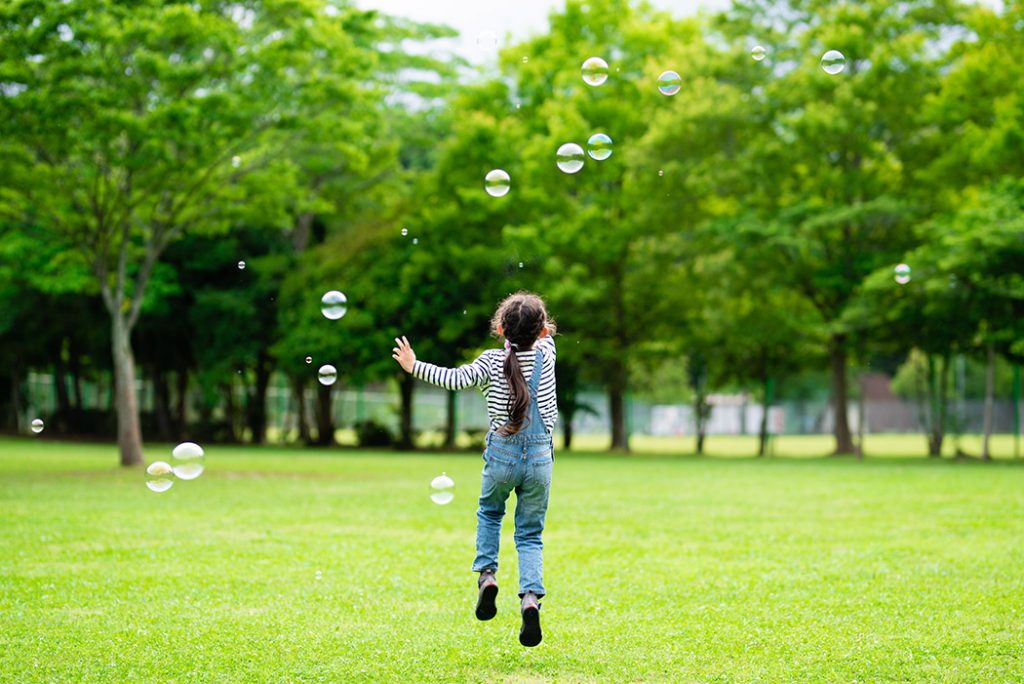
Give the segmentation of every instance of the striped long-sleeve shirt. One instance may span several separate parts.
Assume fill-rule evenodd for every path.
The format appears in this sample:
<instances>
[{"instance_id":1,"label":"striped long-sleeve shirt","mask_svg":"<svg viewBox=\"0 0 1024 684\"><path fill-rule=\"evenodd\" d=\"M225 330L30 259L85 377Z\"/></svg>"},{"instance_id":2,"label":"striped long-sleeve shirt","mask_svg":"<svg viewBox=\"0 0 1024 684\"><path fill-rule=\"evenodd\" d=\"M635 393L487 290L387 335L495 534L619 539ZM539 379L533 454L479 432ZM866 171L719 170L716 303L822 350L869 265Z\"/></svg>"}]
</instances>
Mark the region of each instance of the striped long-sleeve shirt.
<instances>
[{"instance_id":1,"label":"striped long-sleeve shirt","mask_svg":"<svg viewBox=\"0 0 1024 684\"><path fill-rule=\"evenodd\" d=\"M496 430L508 422L508 405L509 393L508 384L504 376L503 367L506 352L502 349L492 349L484 352L472 363L454 368L445 368L417 360L411 373L418 378L449 390L459 390L475 386L480 388L486 399L491 428ZM538 394L538 407L545 426L549 432L553 431L557 416L556 384L555 379L555 344L550 336L539 339L531 350L516 352L525 378L528 383L533 375L537 348L544 351L544 362L541 372Z\"/></svg>"}]
</instances>

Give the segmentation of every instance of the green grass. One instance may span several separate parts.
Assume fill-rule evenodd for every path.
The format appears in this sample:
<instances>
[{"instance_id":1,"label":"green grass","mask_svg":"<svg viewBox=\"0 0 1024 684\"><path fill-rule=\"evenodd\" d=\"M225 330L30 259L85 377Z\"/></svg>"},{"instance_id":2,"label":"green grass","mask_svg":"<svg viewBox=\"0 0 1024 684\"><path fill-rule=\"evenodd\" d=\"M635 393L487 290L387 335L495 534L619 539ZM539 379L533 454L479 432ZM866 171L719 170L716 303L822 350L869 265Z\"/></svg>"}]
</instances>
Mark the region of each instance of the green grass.
<instances>
[{"instance_id":1,"label":"green grass","mask_svg":"<svg viewBox=\"0 0 1024 684\"><path fill-rule=\"evenodd\" d=\"M498 618L486 624L473 619L472 553L480 456L208 448L208 473L157 495L144 488L141 471L121 471L111 446L66 445L26 439L0 441L0 682L362 681L813 682L884 681L1015 682L1024 676L1024 468L1008 460L992 464L891 458L857 462L834 459L708 459L558 454L547 530L543 644L529 651L516 642L515 560L509 519L503 541ZM430 504L426 483L443 469L457 482L457 498L446 508ZM151 458L166 456L169 447L148 446Z\"/></svg>"}]
</instances>

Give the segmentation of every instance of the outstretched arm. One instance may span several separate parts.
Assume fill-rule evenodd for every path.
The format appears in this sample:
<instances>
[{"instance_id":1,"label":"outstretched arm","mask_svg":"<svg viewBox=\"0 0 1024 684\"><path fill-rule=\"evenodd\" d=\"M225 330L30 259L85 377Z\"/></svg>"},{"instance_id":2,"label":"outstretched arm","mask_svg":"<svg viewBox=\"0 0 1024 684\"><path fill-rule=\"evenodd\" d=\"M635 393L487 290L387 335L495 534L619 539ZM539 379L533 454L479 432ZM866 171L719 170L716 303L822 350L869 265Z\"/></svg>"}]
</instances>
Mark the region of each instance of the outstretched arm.
<instances>
[{"instance_id":1,"label":"outstretched arm","mask_svg":"<svg viewBox=\"0 0 1024 684\"><path fill-rule=\"evenodd\" d=\"M420 379L435 385L451 390L460 390L476 385L483 385L487 380L488 376L486 366L482 356L477 358L473 363L455 368L446 368L417 360L414 352L404 336L395 340L397 345L393 350L393 358L400 363L403 369Z\"/></svg>"}]
</instances>

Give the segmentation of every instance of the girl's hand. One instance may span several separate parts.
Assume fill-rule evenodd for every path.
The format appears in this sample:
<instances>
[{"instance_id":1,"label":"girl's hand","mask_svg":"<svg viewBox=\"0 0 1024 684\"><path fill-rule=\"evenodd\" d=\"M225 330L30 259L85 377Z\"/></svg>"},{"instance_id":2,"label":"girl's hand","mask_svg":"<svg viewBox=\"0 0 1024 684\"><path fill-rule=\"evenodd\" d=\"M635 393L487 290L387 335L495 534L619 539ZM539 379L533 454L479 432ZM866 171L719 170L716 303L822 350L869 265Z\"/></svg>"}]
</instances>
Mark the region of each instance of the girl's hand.
<instances>
[{"instance_id":1,"label":"girl's hand","mask_svg":"<svg viewBox=\"0 0 1024 684\"><path fill-rule=\"evenodd\" d=\"M416 359L416 355L405 336L401 338L395 338L396 345L393 349L393 357L401 366L406 372L411 373L413 369Z\"/></svg>"}]
</instances>

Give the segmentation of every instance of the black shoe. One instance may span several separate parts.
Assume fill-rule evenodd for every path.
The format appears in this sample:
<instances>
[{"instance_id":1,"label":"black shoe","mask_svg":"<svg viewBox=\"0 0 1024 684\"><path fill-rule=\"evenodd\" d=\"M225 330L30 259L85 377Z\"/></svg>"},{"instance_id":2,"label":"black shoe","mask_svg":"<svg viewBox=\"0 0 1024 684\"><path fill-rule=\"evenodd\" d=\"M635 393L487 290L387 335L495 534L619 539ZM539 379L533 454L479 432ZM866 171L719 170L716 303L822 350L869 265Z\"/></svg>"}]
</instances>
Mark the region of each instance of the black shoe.
<instances>
[{"instance_id":1,"label":"black shoe","mask_svg":"<svg viewBox=\"0 0 1024 684\"><path fill-rule=\"evenodd\" d=\"M524 646L529 647L537 646L541 642L542 638L539 615L540 604L536 595L532 592L528 592L523 596L521 606L522 620L522 624L519 636L520 643Z\"/></svg>"},{"instance_id":2,"label":"black shoe","mask_svg":"<svg viewBox=\"0 0 1024 684\"><path fill-rule=\"evenodd\" d=\"M477 619L484 621L492 619L496 614L496 605L495 601L498 590L498 586L493 571L489 570L485 570L480 573L478 584L478 598L475 612Z\"/></svg>"}]
</instances>

